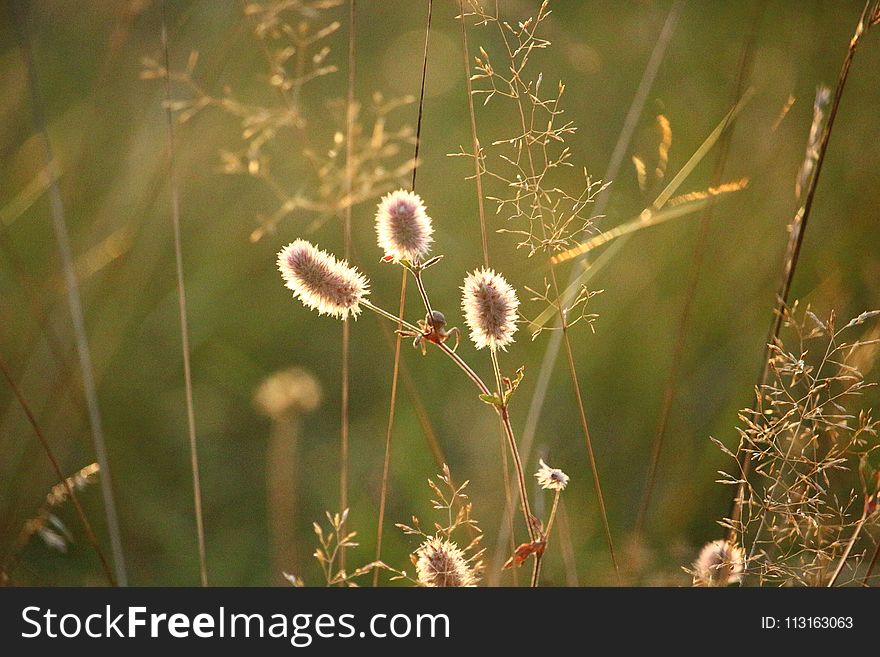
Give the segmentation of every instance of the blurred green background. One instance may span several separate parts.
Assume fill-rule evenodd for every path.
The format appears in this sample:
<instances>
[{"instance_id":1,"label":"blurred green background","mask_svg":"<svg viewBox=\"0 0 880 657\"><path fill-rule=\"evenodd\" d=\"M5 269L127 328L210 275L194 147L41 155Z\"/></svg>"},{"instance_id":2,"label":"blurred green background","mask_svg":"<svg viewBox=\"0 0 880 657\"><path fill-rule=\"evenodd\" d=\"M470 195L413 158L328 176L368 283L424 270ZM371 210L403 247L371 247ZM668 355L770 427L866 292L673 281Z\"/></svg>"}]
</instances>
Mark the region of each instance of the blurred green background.
<instances>
[{"instance_id":1,"label":"blurred green background","mask_svg":"<svg viewBox=\"0 0 880 657\"><path fill-rule=\"evenodd\" d=\"M749 188L719 202L715 211L651 512L641 541L632 536L697 234L698 219L692 216L637 233L594 280L595 335L583 324L571 334L613 532L626 583L687 584L683 571L703 543L721 535L715 521L727 512L730 490L715 483L717 469L731 466L708 437L736 446L737 409L750 403L781 265L818 83L834 84L863 2L775 1L765 3L754 52L753 97L735 125L724 179L751 178ZM141 80L144 56L161 61L161 4L147 0L71 2L23 1L50 138L62 173L60 185L77 263L130 579L140 585L195 585L199 583L177 303L162 80ZM267 376L294 365L312 371L324 393L320 407L297 423L295 513L279 538L294 551L284 567L314 586L324 582L313 559L312 522L338 507L341 323L307 311L283 288L274 261L277 249L301 235L341 254L340 217L297 210L255 243L249 236L279 205L274 192L255 176L223 174L220 152L244 149L241 120L210 106L176 129L176 157L210 579L216 586L279 584L272 561L267 476L272 423L253 406L254 391ZM8 1L3 3L0 34L0 354L9 365L63 463L70 473L94 460L48 198L39 178L46 164L31 114L31 94ZM880 120L880 34L869 33L856 58L825 162L792 293L822 316L833 309L846 316L880 305ZM671 2L551 2L554 12L541 26L552 47L533 56L546 84L567 83L563 106L579 130L567 139L575 166L567 175L575 185L582 165L601 178ZM471 144L456 3L435 1L417 184L436 226L435 252L446 256L427 278L435 305L461 326L458 285L482 260L471 162L446 155ZM744 41L752 28L755 2L687 2L647 100L644 126L661 110L672 126L669 174L677 171L727 113ZM432 349L425 358L405 344L403 355L456 480L470 479L470 495L492 560L503 504L497 423L457 370ZM262 44L243 2L205 0L167 3L172 69L184 69L192 51L199 52L192 79L219 98L227 87L250 104L279 107ZM367 315L352 326L350 524L362 545L348 554L350 566L373 560L392 360L380 319ZM564 497L580 585L614 583L568 372L559 358L526 473L535 472L539 453L572 476ZM363 0L357 3L356 92L365 105L377 89L387 98L419 94L426 2ZM0 385L0 555L8 554L22 525L42 503L55 478L9 388ZM402 392L397 406L383 559L403 569L418 541L395 530L392 523L433 519L426 479L438 472L409 397ZM339 20L343 26L323 42L340 70L302 87L304 130L319 155L334 148L332 99L346 95L347 7L341 5L308 19L313 28ZM97 563L69 506L58 512L77 540L64 555L34 538L10 574L14 584L101 584ZM379 264L372 221L376 197L353 208L355 263L372 279L372 301L390 309L397 306L399 271ZM302 131L281 128L266 153L287 192L312 193L318 181L303 155ZM540 268L491 217L490 260L518 289L541 284ZM513 426L520 433L549 334L529 342L526 328L501 362L507 372L525 364L526 380L513 402ZM598 228L607 229L637 214L647 204L627 155ZM104 544L108 544L98 485L80 494ZM506 129L506 115L490 106L476 109L481 134ZM545 582L567 582L557 538L546 556ZM469 47L500 55L495 31L471 27ZM713 151L680 191L704 190L711 179ZM539 2L502 1L502 15L516 21L535 13ZM490 379L488 356L465 341L459 353ZM416 124L415 104L391 113L388 128ZM184 84L174 84L174 98L193 98ZM418 319L418 297L411 295L408 317ZM774 131L790 95L796 101ZM541 307L524 302L524 313L535 316ZM293 26L305 19L294 11L285 16Z\"/></svg>"}]
</instances>

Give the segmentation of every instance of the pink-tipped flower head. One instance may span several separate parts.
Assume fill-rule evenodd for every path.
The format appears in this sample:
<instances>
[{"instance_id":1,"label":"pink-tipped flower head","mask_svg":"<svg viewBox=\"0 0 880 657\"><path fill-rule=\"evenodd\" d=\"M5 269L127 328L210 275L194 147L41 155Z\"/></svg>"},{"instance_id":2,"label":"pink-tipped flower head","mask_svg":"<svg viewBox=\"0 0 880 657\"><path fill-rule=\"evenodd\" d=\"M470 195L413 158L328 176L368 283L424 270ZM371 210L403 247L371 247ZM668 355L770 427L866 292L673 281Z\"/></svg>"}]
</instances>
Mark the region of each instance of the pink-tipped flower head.
<instances>
[{"instance_id":1,"label":"pink-tipped flower head","mask_svg":"<svg viewBox=\"0 0 880 657\"><path fill-rule=\"evenodd\" d=\"M319 314L325 314L344 319L351 315L356 317L360 311L359 302L369 293L368 280L345 261L339 261L333 256L304 240L299 239L286 246L278 253L277 264L287 287L293 291L294 297L299 299L306 307L317 310Z\"/></svg>"},{"instance_id":2,"label":"pink-tipped flower head","mask_svg":"<svg viewBox=\"0 0 880 657\"><path fill-rule=\"evenodd\" d=\"M376 217L376 229L379 247L384 250L386 258L394 262L405 260L415 263L419 262L429 253L432 240L433 227L421 198L415 193L400 189L384 196L378 206Z\"/></svg>"},{"instance_id":3,"label":"pink-tipped flower head","mask_svg":"<svg viewBox=\"0 0 880 657\"><path fill-rule=\"evenodd\" d=\"M431 587L471 587L476 586L477 578L475 573L464 553L455 543L435 537L430 537L417 549L416 570L417 579L422 586Z\"/></svg>"},{"instance_id":4,"label":"pink-tipped flower head","mask_svg":"<svg viewBox=\"0 0 880 657\"><path fill-rule=\"evenodd\" d=\"M519 304L515 291L502 276L487 268L482 268L475 271L467 276L463 284L462 306L467 324L470 330L470 336L478 350L485 347L506 349L507 345L513 342L513 336L516 331L517 311Z\"/></svg>"},{"instance_id":5,"label":"pink-tipped flower head","mask_svg":"<svg viewBox=\"0 0 880 657\"><path fill-rule=\"evenodd\" d=\"M745 563L745 552L741 547L724 540L716 540L705 544L693 566L694 582L695 586L710 587L721 587L741 581Z\"/></svg>"}]
</instances>

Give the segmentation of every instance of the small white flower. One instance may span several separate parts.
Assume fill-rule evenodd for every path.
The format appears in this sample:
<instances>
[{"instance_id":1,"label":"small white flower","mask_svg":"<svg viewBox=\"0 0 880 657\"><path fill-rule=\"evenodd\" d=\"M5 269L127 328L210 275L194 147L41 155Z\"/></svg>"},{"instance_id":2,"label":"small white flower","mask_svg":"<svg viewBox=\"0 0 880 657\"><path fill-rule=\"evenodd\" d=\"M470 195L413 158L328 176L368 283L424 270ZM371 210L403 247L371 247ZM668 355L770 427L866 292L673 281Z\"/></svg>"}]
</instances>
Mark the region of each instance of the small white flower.
<instances>
[{"instance_id":1,"label":"small white flower","mask_svg":"<svg viewBox=\"0 0 880 657\"><path fill-rule=\"evenodd\" d=\"M569 476L559 469L551 468L541 459L539 462L539 469L534 475L542 489L560 491L564 490L569 481Z\"/></svg>"}]
</instances>

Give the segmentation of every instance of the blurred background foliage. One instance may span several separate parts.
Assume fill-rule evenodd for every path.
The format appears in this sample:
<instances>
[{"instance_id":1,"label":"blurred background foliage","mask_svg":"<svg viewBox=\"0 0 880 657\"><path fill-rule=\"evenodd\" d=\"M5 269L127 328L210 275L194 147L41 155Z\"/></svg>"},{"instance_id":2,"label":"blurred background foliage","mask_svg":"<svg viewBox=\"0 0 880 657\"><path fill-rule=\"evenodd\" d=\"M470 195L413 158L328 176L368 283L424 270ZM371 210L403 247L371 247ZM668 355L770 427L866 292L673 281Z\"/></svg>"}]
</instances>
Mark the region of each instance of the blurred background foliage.
<instances>
[{"instance_id":1,"label":"blurred background foliage","mask_svg":"<svg viewBox=\"0 0 880 657\"><path fill-rule=\"evenodd\" d=\"M703 543L721 535L715 522L727 512L730 490L715 483L717 469L730 466L709 436L735 448L737 411L750 403L779 275L818 83L833 85L863 3L767 1L754 50L753 97L735 125L724 179L751 178L749 188L720 201L715 210L653 504L642 539L632 536L697 233L695 216L641 231L592 282L595 334L582 324L571 333L614 536L627 583L687 584L683 571ZM186 585L198 582L170 210L162 80L141 79L145 57L161 62L161 6L148 0L97 0L85 3L36 0L23 3L77 263L131 582L143 585ZM343 252L339 215L296 210L254 242L252 233L279 207L276 193L255 176L224 174L221 152L245 149L240 119L209 106L176 128L176 153L210 578L215 585L262 585L280 582L270 555L274 530L291 551L284 569L320 585L311 523L338 506L341 323L307 311L283 288L273 260L279 247L302 235L337 253ZM94 460L42 170L45 165L31 114L31 96L8 1L3 3L0 31L0 351L69 473ZM845 317L880 305L880 205L879 36L871 33L857 56L837 119L791 296L825 316L832 308ZM576 184L582 167L601 178L671 2L554 2L542 33L553 45L533 57L547 84L566 81L563 108L579 129L567 139L575 166L565 174ZM457 325L461 278L482 260L471 162L446 155L471 145L456 3L434 2L417 188L435 221L435 251L446 258L427 275L434 302ZM641 118L648 127L660 110L673 130L668 171L675 173L730 109L730 91L755 10L752 2L687 2ZM455 478L471 480L470 495L492 556L503 506L497 423L458 372L434 350L425 357L406 346L403 355ZM253 16L233 0L169 1L168 23L172 69L185 70L192 52L199 52L192 76L207 94L221 98L227 87L254 105L279 106ZM393 354L375 316L365 316L352 326L351 449L351 527L362 544L347 557L352 565L372 561ZM539 453L572 476L564 496L580 584L614 583L569 379L560 358L526 471L535 472ZM388 98L419 95L426 2L357 2L356 95L367 109L376 90ZM323 393L319 408L297 420L295 515L282 528L268 520L267 457L274 426L252 401L262 380L293 365L313 373ZM13 395L0 385L0 555L9 552L22 525L40 507L55 478ZM431 514L425 479L438 471L409 398L401 393L395 425L384 560L405 569L414 543L391 525ZM325 41L339 70L303 86L300 98L308 139L321 156L334 148L339 99L346 95L347 6L322 10L315 24L342 23ZM10 574L14 583L39 585L101 583L100 571L69 507L58 512L77 540L64 555L34 539ZM379 264L372 221L377 196L353 207L354 262L372 278L374 302L396 309L400 271ZM288 193L313 193L317 180L302 155L301 133L280 128L267 157ZM540 262L528 258L493 216L489 238L490 261L520 289L540 283ZM522 363L527 376L512 404L514 428L521 430L548 334L530 342L526 328L501 362L511 374ZM639 213L648 201L627 158L596 228L605 230ZM106 544L100 490L96 485L80 493L85 507ZM480 133L489 135L507 118L492 106L476 109ZM558 542L546 558L545 582L566 583ZM500 10L513 21L535 13L538 2L504 0ZM711 182L711 153L680 191L702 190ZM496 33L471 27L470 46L497 52ZM416 124L415 103L389 113L388 128ZM463 341L460 353L491 379L488 357ZM175 83L174 98L192 98L186 85ZM417 297L410 296L408 317L417 319ZM790 96L795 102L774 130Z\"/></svg>"}]
</instances>

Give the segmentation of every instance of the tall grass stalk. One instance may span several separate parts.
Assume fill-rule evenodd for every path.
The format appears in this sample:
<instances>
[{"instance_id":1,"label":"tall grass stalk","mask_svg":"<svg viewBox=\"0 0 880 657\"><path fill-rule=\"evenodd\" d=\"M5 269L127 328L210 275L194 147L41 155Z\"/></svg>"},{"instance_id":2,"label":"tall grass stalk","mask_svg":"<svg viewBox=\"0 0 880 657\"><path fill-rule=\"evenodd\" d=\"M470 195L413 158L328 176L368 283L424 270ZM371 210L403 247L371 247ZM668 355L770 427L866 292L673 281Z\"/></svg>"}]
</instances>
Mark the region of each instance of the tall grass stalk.
<instances>
[{"instance_id":1,"label":"tall grass stalk","mask_svg":"<svg viewBox=\"0 0 880 657\"><path fill-rule=\"evenodd\" d=\"M170 106L171 98L170 62L167 22L167 2L163 1L161 39L166 71L165 82L166 118L168 147L168 181L170 190L172 226L174 239L175 262L178 294L179 328L181 336L181 342L185 389L187 421L193 488L194 508L197 533L200 580L201 586L208 587L208 578L204 521L200 473L195 423L186 292L183 265L179 193L175 168L175 146L173 113Z\"/></svg>"},{"instance_id":2,"label":"tall grass stalk","mask_svg":"<svg viewBox=\"0 0 880 657\"><path fill-rule=\"evenodd\" d=\"M88 519L70 483L63 473L58 460L21 391L12 376L4 360L0 357L0 372L6 380L35 433L51 464L58 481L62 483L75 508L76 513L82 525L88 540L94 549L97 555L108 582L112 586L116 586L118 583Z\"/></svg>"},{"instance_id":3,"label":"tall grass stalk","mask_svg":"<svg viewBox=\"0 0 880 657\"><path fill-rule=\"evenodd\" d=\"M391 389L385 441L377 532L375 561L381 561L381 554L385 513L386 509L392 440L400 364L402 336L398 332L395 338ZM433 9L433 0L428 0L428 4L417 115L417 120L410 190L415 192L418 167L418 163L427 69L429 40ZM407 282L407 271L403 269L400 287L400 295L398 316L403 317L405 313ZM379 570L375 569L373 575L373 587L379 586ZM398 325L398 330L402 329L402 325Z\"/></svg>"},{"instance_id":4,"label":"tall grass stalk","mask_svg":"<svg viewBox=\"0 0 880 657\"><path fill-rule=\"evenodd\" d=\"M461 24L462 46L464 68L473 154L476 186L483 258L485 267L489 265L488 242L482 181L481 148L477 131L471 76L471 60L468 43L467 28L463 0L458 0L459 12L459 17Z\"/></svg>"},{"instance_id":5,"label":"tall grass stalk","mask_svg":"<svg viewBox=\"0 0 880 657\"><path fill-rule=\"evenodd\" d=\"M827 121L820 140L813 174L802 197L804 201L789 224L789 239L783 263L783 269L769 332L764 344L761 368L756 387L758 392L766 382L770 371L770 357L773 346L777 344L790 291L826 153L830 137L854 57L862 38L869 28L880 23L880 2L867 1L856 27L839 74ZM742 514L747 482L751 473L752 457L750 450L743 450L740 456L741 481L737 487L732 504L728 541L732 544L736 542L738 529L742 524ZM754 412L758 402L757 398L751 407Z\"/></svg>"},{"instance_id":6,"label":"tall grass stalk","mask_svg":"<svg viewBox=\"0 0 880 657\"><path fill-rule=\"evenodd\" d=\"M26 10L23 2L13 2L14 22L26 71L27 84L31 95L32 115L35 130L40 137L49 181L48 189L53 227L59 251L68 307L70 311L84 394L96 457L101 471L100 482L113 561L116 583L121 586L128 585L122 541L98 399L91 353L86 332L84 316L64 206L58 181L60 174L48 133L28 28Z\"/></svg>"},{"instance_id":7,"label":"tall grass stalk","mask_svg":"<svg viewBox=\"0 0 880 657\"><path fill-rule=\"evenodd\" d=\"M340 447L340 509L349 509L348 493L349 467L349 408L350 386L350 324L347 318L343 320L341 358L341 424ZM356 0L350 0L349 11L348 66L346 108L346 150L345 173L345 197L351 199L353 189L354 169L355 90L356 4ZM351 224L352 220L352 204L348 201L343 210L343 228L344 256L347 260L351 258L352 242ZM339 568L345 570L345 548L341 545L339 553ZM344 521L341 530L345 534Z\"/></svg>"},{"instance_id":8,"label":"tall grass stalk","mask_svg":"<svg viewBox=\"0 0 880 657\"><path fill-rule=\"evenodd\" d=\"M635 535L641 537L653 494L657 470L662 453L670 414L678 384L685 346L688 336L693 304L700 279L715 202L711 201L701 215L685 293L685 298L680 314L675 336L672 358L663 393L661 407L652 444L649 464L635 528ZM750 79L760 22L766 9L767 0L757 0L753 6L750 29L742 48L737 73L731 88L730 105L735 104L743 95ZM725 130L720 140L715 160L710 186L717 187L722 181L733 133L729 126L725 126Z\"/></svg>"}]
</instances>

